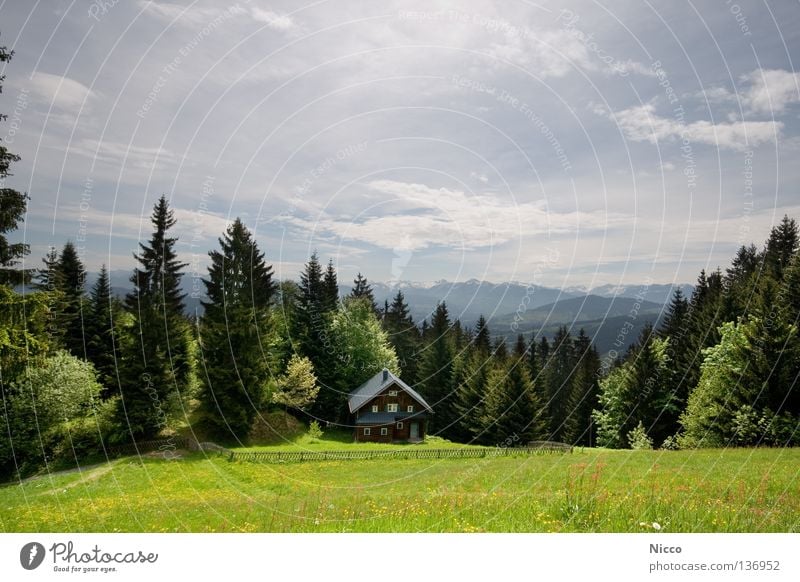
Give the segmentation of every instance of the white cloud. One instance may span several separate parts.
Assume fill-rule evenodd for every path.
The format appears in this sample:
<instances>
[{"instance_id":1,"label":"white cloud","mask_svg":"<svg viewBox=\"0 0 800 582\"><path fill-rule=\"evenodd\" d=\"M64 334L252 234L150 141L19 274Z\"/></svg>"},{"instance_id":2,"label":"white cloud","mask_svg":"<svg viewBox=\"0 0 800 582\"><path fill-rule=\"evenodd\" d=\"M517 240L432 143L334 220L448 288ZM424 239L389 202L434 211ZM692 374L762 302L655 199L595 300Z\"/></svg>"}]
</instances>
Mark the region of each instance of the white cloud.
<instances>
[{"instance_id":1,"label":"white cloud","mask_svg":"<svg viewBox=\"0 0 800 582\"><path fill-rule=\"evenodd\" d=\"M178 157L169 150L158 147L137 146L130 144L86 138L70 144L69 153L78 155L99 161L117 165L122 163L139 168L151 169L154 164L160 165L177 163Z\"/></svg>"},{"instance_id":2,"label":"white cloud","mask_svg":"<svg viewBox=\"0 0 800 582\"><path fill-rule=\"evenodd\" d=\"M269 10L265 10L257 7L253 7L251 13L254 20L265 23L268 26L276 30L285 31L294 28L295 24L289 15L280 15Z\"/></svg>"},{"instance_id":3,"label":"white cloud","mask_svg":"<svg viewBox=\"0 0 800 582\"><path fill-rule=\"evenodd\" d=\"M292 216L287 222L307 231L312 230L389 249L417 250L437 246L466 250L496 246L536 234L560 234L585 230L602 230L624 219L619 216L581 212L559 213L549 212L543 202L505 203L497 195L483 194L469 195L463 191L432 187L422 184L385 180L368 182L367 187L392 205L393 213L380 216L371 216L361 220L347 220L322 214L316 221Z\"/></svg>"},{"instance_id":4,"label":"white cloud","mask_svg":"<svg viewBox=\"0 0 800 582\"><path fill-rule=\"evenodd\" d=\"M782 70L755 70L742 78L751 85L744 95L744 102L750 110L756 113L769 113L773 114L782 113L787 105L800 102L800 74Z\"/></svg>"},{"instance_id":5,"label":"white cloud","mask_svg":"<svg viewBox=\"0 0 800 582\"><path fill-rule=\"evenodd\" d=\"M34 72L28 83L23 84L29 86L31 91L47 104L51 104L61 109L70 110L79 109L83 104L96 96L94 92L81 83L67 77L39 72Z\"/></svg>"},{"instance_id":6,"label":"white cloud","mask_svg":"<svg viewBox=\"0 0 800 582\"><path fill-rule=\"evenodd\" d=\"M610 118L615 121L629 139L634 141L656 143L660 141L670 141L685 138L695 143L702 143L726 149L740 150L771 142L779 137L783 127L782 122L764 121L748 121L719 123L715 124L704 120L689 123L656 115L653 103L633 107L609 114Z\"/></svg>"},{"instance_id":7,"label":"white cloud","mask_svg":"<svg viewBox=\"0 0 800 582\"><path fill-rule=\"evenodd\" d=\"M173 3L162 3L144 0L139 0L138 5L148 14L169 23L175 22L182 25L195 27L208 24L219 18L229 18L236 15L246 14L246 10L237 4L232 5L224 9L200 7L196 3L187 6Z\"/></svg>"}]
</instances>

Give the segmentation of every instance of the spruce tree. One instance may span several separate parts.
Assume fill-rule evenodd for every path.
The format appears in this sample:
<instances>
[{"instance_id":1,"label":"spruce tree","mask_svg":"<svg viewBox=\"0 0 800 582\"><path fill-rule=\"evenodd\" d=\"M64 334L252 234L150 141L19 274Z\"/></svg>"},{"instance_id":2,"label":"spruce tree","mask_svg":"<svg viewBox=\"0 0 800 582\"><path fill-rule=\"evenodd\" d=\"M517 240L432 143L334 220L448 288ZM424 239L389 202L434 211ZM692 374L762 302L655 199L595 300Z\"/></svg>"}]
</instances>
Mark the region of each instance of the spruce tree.
<instances>
[{"instance_id":1,"label":"spruce tree","mask_svg":"<svg viewBox=\"0 0 800 582\"><path fill-rule=\"evenodd\" d=\"M86 359L87 355L85 339L84 310L84 289L86 277L86 271L73 243L69 240L64 246L61 252L57 267L57 279L63 298L60 308L60 325L63 332L63 339L66 349L79 358Z\"/></svg>"},{"instance_id":2,"label":"spruce tree","mask_svg":"<svg viewBox=\"0 0 800 582\"><path fill-rule=\"evenodd\" d=\"M354 281L354 285L349 296L353 298L359 298L367 300L372 306L377 315L380 313L375 300L372 288L367 279L359 272L356 279Z\"/></svg>"},{"instance_id":3,"label":"spruce tree","mask_svg":"<svg viewBox=\"0 0 800 582\"><path fill-rule=\"evenodd\" d=\"M678 336L681 332L682 328L688 324L688 316L689 304L680 288L676 288L674 292L665 316L662 321L660 326L659 333L664 337Z\"/></svg>"},{"instance_id":4,"label":"spruce tree","mask_svg":"<svg viewBox=\"0 0 800 582\"><path fill-rule=\"evenodd\" d=\"M773 228L766 243L765 258L765 269L767 274L779 281L783 278L783 271L787 268L792 257L797 252L799 243L798 238L798 226L794 219L791 219L785 214L781 223Z\"/></svg>"},{"instance_id":5,"label":"spruce tree","mask_svg":"<svg viewBox=\"0 0 800 582\"><path fill-rule=\"evenodd\" d=\"M246 438L256 414L264 403L265 387L272 371L269 355L265 353L264 345L269 343L269 310L276 288L272 280L273 272L250 232L238 217L219 240L220 249L210 252L209 278L203 280L208 298L203 304L205 311L200 323L200 334L203 369L203 384L200 396L204 422L210 434L224 441L243 442Z\"/></svg>"},{"instance_id":6,"label":"spruce tree","mask_svg":"<svg viewBox=\"0 0 800 582\"><path fill-rule=\"evenodd\" d=\"M577 360L572 379L572 392L569 404L569 415L566 422L565 441L569 443L592 446L593 442L592 427L592 412L598 405L600 358L596 348L592 345L591 340L585 333L581 328L574 342L574 353Z\"/></svg>"},{"instance_id":7,"label":"spruce tree","mask_svg":"<svg viewBox=\"0 0 800 582\"><path fill-rule=\"evenodd\" d=\"M549 359L544 377L545 381L548 416L550 435L553 440L564 441L567 435L567 420L571 412L569 406L574 401L572 393L572 376L576 360L574 352L572 339L566 326L561 326L553 340L552 352Z\"/></svg>"},{"instance_id":8,"label":"spruce tree","mask_svg":"<svg viewBox=\"0 0 800 582\"><path fill-rule=\"evenodd\" d=\"M337 274L332 259L330 259L324 274L322 286L322 302L323 310L327 312L335 310L339 302L339 294Z\"/></svg>"},{"instance_id":9,"label":"spruce tree","mask_svg":"<svg viewBox=\"0 0 800 582\"><path fill-rule=\"evenodd\" d=\"M117 385L117 373L115 351L114 322L116 307L116 300L112 297L108 272L105 265L102 265L98 278L92 288L88 302L86 313L86 326L87 338L86 342L87 358L91 361L98 373L98 380L103 387L103 397L108 398L114 393Z\"/></svg>"},{"instance_id":10,"label":"spruce tree","mask_svg":"<svg viewBox=\"0 0 800 582\"><path fill-rule=\"evenodd\" d=\"M11 152L0 141L0 285L16 286L30 281L32 274L31 270L18 268L21 259L30 252L29 245L24 243L10 243L6 237L7 233L15 231L24 219L26 211L28 195L13 189L5 187L5 180L13 174L9 172L11 164L20 160L20 156ZM11 60L13 53L4 46L0 48L0 63L5 63ZM0 75L0 92L2 92L2 83L5 79L5 75ZM8 115L0 114L0 121L5 121Z\"/></svg>"},{"instance_id":11,"label":"spruce tree","mask_svg":"<svg viewBox=\"0 0 800 582\"><path fill-rule=\"evenodd\" d=\"M46 255L42 258L43 268L38 269L34 279L34 286L37 290L50 292L57 291L61 286L59 282L58 272L59 258L58 250L55 247L51 246Z\"/></svg>"},{"instance_id":12,"label":"spruce tree","mask_svg":"<svg viewBox=\"0 0 800 582\"><path fill-rule=\"evenodd\" d=\"M488 384L489 384L484 422L487 432L490 436L489 440L497 446L522 446L533 440L541 440L547 438L548 431L545 406L536 391L524 361L515 357L510 357L505 364L497 367L489 375Z\"/></svg>"},{"instance_id":13,"label":"spruce tree","mask_svg":"<svg viewBox=\"0 0 800 582\"><path fill-rule=\"evenodd\" d=\"M457 414L454 408L453 387L453 361L454 353L450 330L451 326L446 304L442 302L437 305L431 320L429 331L429 339L421 356L419 371L419 391L433 409L435 413L430 422L429 432L445 436L453 429Z\"/></svg>"},{"instance_id":14,"label":"spruce tree","mask_svg":"<svg viewBox=\"0 0 800 582\"><path fill-rule=\"evenodd\" d=\"M139 264L130 279L134 289L125 297L125 306L133 320L129 336L121 339L124 362L121 366L121 384L122 396L118 413L119 422L133 438L150 438L167 426L174 404L189 381L190 367L189 330L184 314L184 295L180 288L180 280L186 264L179 261L175 248L177 239L168 235L177 220L163 195L155 204L151 219L153 232L148 242L139 244L141 251L133 256Z\"/></svg>"},{"instance_id":15,"label":"spruce tree","mask_svg":"<svg viewBox=\"0 0 800 582\"><path fill-rule=\"evenodd\" d=\"M389 340L397 353L404 381L413 386L418 381L418 358L417 353L420 346L420 333L411 316L402 291L398 290L391 304L387 306L383 324L389 335Z\"/></svg>"}]
</instances>

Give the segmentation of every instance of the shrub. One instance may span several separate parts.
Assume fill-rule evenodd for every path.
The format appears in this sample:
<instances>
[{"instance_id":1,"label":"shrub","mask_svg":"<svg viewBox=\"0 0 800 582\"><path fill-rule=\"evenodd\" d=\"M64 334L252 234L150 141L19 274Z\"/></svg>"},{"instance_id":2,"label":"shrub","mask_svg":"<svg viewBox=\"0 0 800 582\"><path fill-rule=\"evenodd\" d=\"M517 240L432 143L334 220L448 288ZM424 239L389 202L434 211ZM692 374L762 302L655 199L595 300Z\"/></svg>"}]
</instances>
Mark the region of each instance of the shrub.
<instances>
[{"instance_id":1,"label":"shrub","mask_svg":"<svg viewBox=\"0 0 800 582\"><path fill-rule=\"evenodd\" d=\"M640 421L638 425L628 433L627 438L631 449L636 450L652 450L653 446L652 439L647 434L642 422Z\"/></svg>"},{"instance_id":2,"label":"shrub","mask_svg":"<svg viewBox=\"0 0 800 582\"><path fill-rule=\"evenodd\" d=\"M308 431L308 436L311 440L315 442L321 439L323 435L323 432L318 422L315 420L310 423Z\"/></svg>"}]
</instances>

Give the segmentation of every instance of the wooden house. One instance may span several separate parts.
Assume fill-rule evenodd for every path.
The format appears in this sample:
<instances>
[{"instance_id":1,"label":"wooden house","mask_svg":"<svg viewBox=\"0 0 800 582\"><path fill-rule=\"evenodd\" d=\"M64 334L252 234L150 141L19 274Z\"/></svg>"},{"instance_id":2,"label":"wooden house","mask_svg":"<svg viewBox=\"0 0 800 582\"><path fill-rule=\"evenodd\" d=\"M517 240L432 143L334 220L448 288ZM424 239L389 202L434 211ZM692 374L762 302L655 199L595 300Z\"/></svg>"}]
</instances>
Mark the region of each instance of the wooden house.
<instances>
[{"instance_id":1,"label":"wooden house","mask_svg":"<svg viewBox=\"0 0 800 582\"><path fill-rule=\"evenodd\" d=\"M419 442L426 436L428 416L433 413L432 409L419 394L387 369L383 369L350 394L348 403L353 422L356 442L391 442L400 441Z\"/></svg>"}]
</instances>

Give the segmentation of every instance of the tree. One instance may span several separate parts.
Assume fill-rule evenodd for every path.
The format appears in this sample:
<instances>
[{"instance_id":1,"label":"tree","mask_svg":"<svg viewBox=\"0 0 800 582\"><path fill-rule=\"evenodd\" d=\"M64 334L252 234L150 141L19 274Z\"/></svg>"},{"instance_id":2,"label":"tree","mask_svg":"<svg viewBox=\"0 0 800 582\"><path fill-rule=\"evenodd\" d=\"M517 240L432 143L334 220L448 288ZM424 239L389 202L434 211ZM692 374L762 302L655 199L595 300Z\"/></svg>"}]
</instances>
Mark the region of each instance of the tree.
<instances>
[{"instance_id":1,"label":"tree","mask_svg":"<svg viewBox=\"0 0 800 582\"><path fill-rule=\"evenodd\" d=\"M392 302L385 310L384 326L389 336L389 340L394 348L398 358L403 379L410 385L416 384L418 377L418 369L417 354L421 338L420 333L411 316L402 291L398 290Z\"/></svg>"},{"instance_id":2,"label":"tree","mask_svg":"<svg viewBox=\"0 0 800 582\"><path fill-rule=\"evenodd\" d=\"M678 336L681 332L681 328L688 323L687 319L689 308L689 304L680 288L675 288L674 292L669 305L665 316L660 326L659 333L664 337Z\"/></svg>"},{"instance_id":3,"label":"tree","mask_svg":"<svg viewBox=\"0 0 800 582\"><path fill-rule=\"evenodd\" d=\"M430 421L429 432L435 432L443 436L447 436L448 432L455 430L456 413L454 405L453 374L453 365L454 353L452 341L450 335L450 323L448 311L445 303L441 302L437 306L431 319L431 323L428 332L429 338L422 354L419 370L419 391L437 413Z\"/></svg>"},{"instance_id":4,"label":"tree","mask_svg":"<svg viewBox=\"0 0 800 582\"><path fill-rule=\"evenodd\" d=\"M484 424L491 440L498 446L524 445L533 440L546 439L548 431L545 406L536 391L529 375L527 367L522 359L510 358L506 364L497 367L490 373L488 382L489 386L485 411Z\"/></svg>"},{"instance_id":5,"label":"tree","mask_svg":"<svg viewBox=\"0 0 800 582\"><path fill-rule=\"evenodd\" d=\"M783 276L783 272L788 266L791 259L798 250L799 243L798 234L798 226L794 219L791 219L785 214L780 224L772 228L771 232L766 244L764 263L766 272L780 282Z\"/></svg>"},{"instance_id":6,"label":"tree","mask_svg":"<svg viewBox=\"0 0 800 582\"><path fill-rule=\"evenodd\" d=\"M38 290L51 292L55 291L61 287L58 276L59 255L56 247L51 246L42 261L44 267L38 270L34 278L34 288Z\"/></svg>"},{"instance_id":7,"label":"tree","mask_svg":"<svg viewBox=\"0 0 800 582\"><path fill-rule=\"evenodd\" d=\"M180 281L185 264L178 261L175 246L178 238L169 237L169 231L177 222L165 197L161 196L155 204L151 219L154 230L148 243L140 243L140 252L133 257L139 264L130 279L134 289L125 298L126 309L133 316L131 326L126 330L129 336L121 340L123 359L121 381L122 397L118 412L118 421L133 438L150 438L165 427L177 399L189 380L191 369L189 328L183 313L185 296L180 289Z\"/></svg>"},{"instance_id":8,"label":"tree","mask_svg":"<svg viewBox=\"0 0 800 582\"><path fill-rule=\"evenodd\" d=\"M571 443L592 446L592 411L598 406L599 376L601 364L600 358L596 348L592 345L591 341L582 328L574 343L574 351L577 359L572 380L572 395L569 405L569 415L565 432L565 441Z\"/></svg>"},{"instance_id":9,"label":"tree","mask_svg":"<svg viewBox=\"0 0 800 582\"><path fill-rule=\"evenodd\" d=\"M295 354L291 357L284 374L277 380L277 389L272 396L272 401L282 406L287 410L291 409L303 411L309 406L313 404L319 392L319 388L311 361L307 358Z\"/></svg>"},{"instance_id":10,"label":"tree","mask_svg":"<svg viewBox=\"0 0 800 582\"><path fill-rule=\"evenodd\" d=\"M347 416L346 402L349 393L385 367L397 375L399 370L397 356L371 305L366 300L350 298L344 301L337 310L327 315L327 329L334 356L331 361L332 368L330 390L321 391L312 411L316 417L336 422L343 422Z\"/></svg>"},{"instance_id":11,"label":"tree","mask_svg":"<svg viewBox=\"0 0 800 582\"><path fill-rule=\"evenodd\" d=\"M105 265L102 265L98 278L93 287L89 298L86 321L86 343L87 357L94 365L98 373L98 379L104 387L103 395L106 399L111 396L117 384L116 375L117 371L115 350L114 323L115 313L119 314L120 310L111 294L111 290L108 272Z\"/></svg>"},{"instance_id":12,"label":"tree","mask_svg":"<svg viewBox=\"0 0 800 582\"><path fill-rule=\"evenodd\" d=\"M359 272L356 279L354 281L354 286L349 296L352 298L362 298L367 300L372 306L377 315L379 312L374 296L372 288L365 277Z\"/></svg>"},{"instance_id":13,"label":"tree","mask_svg":"<svg viewBox=\"0 0 800 582\"><path fill-rule=\"evenodd\" d=\"M58 351L51 356L37 361L35 366L30 366L25 374L18 377L3 400L4 407L0 411L0 425L7 429L0 438L0 475L8 476L14 472L25 473L51 462L54 457L68 458L77 453L97 452L101 440L100 427L95 417L98 411L100 389L93 366L64 351Z\"/></svg>"},{"instance_id":14,"label":"tree","mask_svg":"<svg viewBox=\"0 0 800 582\"><path fill-rule=\"evenodd\" d=\"M553 339L552 352L549 359L544 376L547 403L550 438L557 441L565 441L567 434L567 420L570 414L570 404L574 402L572 391L572 377L576 360L573 345L573 341L566 326L561 326Z\"/></svg>"},{"instance_id":15,"label":"tree","mask_svg":"<svg viewBox=\"0 0 800 582\"><path fill-rule=\"evenodd\" d=\"M473 345L475 349L488 355L491 349L491 336L487 321L482 314L481 314L475 327L475 333L473 341Z\"/></svg>"},{"instance_id":16,"label":"tree","mask_svg":"<svg viewBox=\"0 0 800 582\"><path fill-rule=\"evenodd\" d=\"M30 252L29 245L22 243L10 243L5 235L17 229L20 222L24 220L27 204L29 198L26 194L4 186L7 178L13 174L9 172L11 164L20 160L20 156L12 153L0 142L0 229L0 285L7 285L14 286L28 282L31 277L31 270L17 268L21 259ZM5 63L11 60L13 53L4 46L0 48L0 63ZM0 94L5 76L0 74ZM0 121L5 121L8 115L0 114Z\"/></svg>"},{"instance_id":17,"label":"tree","mask_svg":"<svg viewBox=\"0 0 800 582\"><path fill-rule=\"evenodd\" d=\"M227 229L219 241L219 250L210 251L209 277L203 280L208 298L203 304L205 311L200 323L200 340L204 374L200 397L205 428L211 435L226 441L242 442L246 439L256 414L264 402L266 388L274 363L264 349L271 334L269 309L275 292L272 269L250 232L238 217Z\"/></svg>"},{"instance_id":18,"label":"tree","mask_svg":"<svg viewBox=\"0 0 800 582\"><path fill-rule=\"evenodd\" d=\"M322 306L324 311L328 312L332 311L336 308L339 301L339 294L337 274L333 264L333 260L330 258L323 278L322 287Z\"/></svg>"},{"instance_id":19,"label":"tree","mask_svg":"<svg viewBox=\"0 0 800 582\"><path fill-rule=\"evenodd\" d=\"M86 271L75 246L72 242L68 241L62 249L57 266L57 275L56 280L63 297L60 307L59 321L63 334L64 347L77 357L86 359L86 339L84 313L84 291L86 276Z\"/></svg>"}]
</instances>

